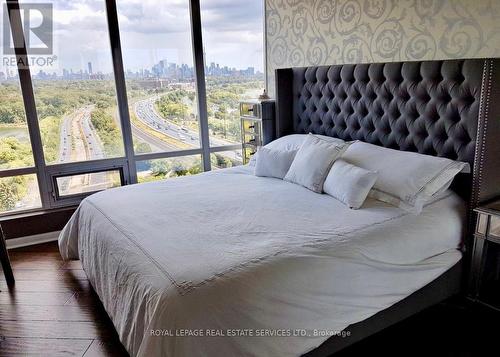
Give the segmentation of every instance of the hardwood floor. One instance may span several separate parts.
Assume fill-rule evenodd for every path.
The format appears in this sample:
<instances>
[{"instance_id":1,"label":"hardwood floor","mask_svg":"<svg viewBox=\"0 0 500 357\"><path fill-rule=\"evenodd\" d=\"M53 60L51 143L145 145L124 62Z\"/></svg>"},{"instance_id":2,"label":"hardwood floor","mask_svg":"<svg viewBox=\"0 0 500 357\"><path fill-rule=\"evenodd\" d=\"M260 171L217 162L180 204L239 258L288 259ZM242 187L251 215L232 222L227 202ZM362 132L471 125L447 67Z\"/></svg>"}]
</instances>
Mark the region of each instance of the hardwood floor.
<instances>
[{"instance_id":1,"label":"hardwood floor","mask_svg":"<svg viewBox=\"0 0 500 357\"><path fill-rule=\"evenodd\" d=\"M78 261L62 262L55 243L51 243L9 251L16 280L15 289L8 291L4 278L0 275L0 356L32 355L41 356L128 356L120 343L113 326L106 314L98 298L92 289ZM369 355L400 356L475 356L487 355L496 348L498 330L497 326L500 319L500 312L469 302L464 299L452 299L422 312L336 354L339 357L353 357Z\"/></svg>"},{"instance_id":2,"label":"hardwood floor","mask_svg":"<svg viewBox=\"0 0 500 357\"><path fill-rule=\"evenodd\" d=\"M15 287L9 291L4 279L0 275L0 356L30 355L39 356L129 356L119 341L113 326L87 279L79 261L63 262L59 254L56 242L8 251L9 253L16 281Z\"/></svg>"}]
</instances>

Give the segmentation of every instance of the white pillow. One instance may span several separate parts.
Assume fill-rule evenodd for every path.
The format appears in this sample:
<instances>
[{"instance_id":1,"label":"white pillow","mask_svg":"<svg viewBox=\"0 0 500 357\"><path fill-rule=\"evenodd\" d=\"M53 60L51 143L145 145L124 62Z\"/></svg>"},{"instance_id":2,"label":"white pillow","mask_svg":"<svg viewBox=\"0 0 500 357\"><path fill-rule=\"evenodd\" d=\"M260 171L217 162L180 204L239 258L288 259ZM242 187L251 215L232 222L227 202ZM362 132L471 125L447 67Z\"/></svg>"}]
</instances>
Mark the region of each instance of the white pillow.
<instances>
[{"instance_id":1,"label":"white pillow","mask_svg":"<svg viewBox=\"0 0 500 357\"><path fill-rule=\"evenodd\" d=\"M356 209L360 208L377 179L377 173L373 171L369 171L359 167L350 164L341 159L335 161L323 185L323 191L328 194L346 204L349 208Z\"/></svg>"},{"instance_id":2,"label":"white pillow","mask_svg":"<svg viewBox=\"0 0 500 357\"><path fill-rule=\"evenodd\" d=\"M263 146L270 149L288 151L298 150L301 146L306 138L309 134L291 134L279 138ZM323 135L314 135L325 140L338 143L345 143L345 141L341 139L327 136ZM250 160L249 163L250 166L254 166L256 159L255 155L253 155Z\"/></svg>"},{"instance_id":3,"label":"white pillow","mask_svg":"<svg viewBox=\"0 0 500 357\"><path fill-rule=\"evenodd\" d=\"M291 134L279 138L269 143L264 146L272 149L283 150L297 150L301 147L305 140L309 135L313 135L324 140L341 144L346 142L341 139L327 136L323 135L309 134Z\"/></svg>"},{"instance_id":4,"label":"white pillow","mask_svg":"<svg viewBox=\"0 0 500 357\"><path fill-rule=\"evenodd\" d=\"M448 159L411 152L390 149L362 142L354 142L343 155L342 159L356 166L378 173L378 178L369 196L396 206L417 214L421 212L423 206L435 193L442 192L443 188L449 186L456 174L467 168L468 164Z\"/></svg>"},{"instance_id":5,"label":"white pillow","mask_svg":"<svg viewBox=\"0 0 500 357\"><path fill-rule=\"evenodd\" d=\"M344 152L348 145L344 143L341 144L323 139L313 135L309 134L298 151L292 164L283 180L301 185L317 193L321 193L323 189L323 183L334 161Z\"/></svg>"},{"instance_id":6,"label":"white pillow","mask_svg":"<svg viewBox=\"0 0 500 357\"><path fill-rule=\"evenodd\" d=\"M270 149L266 147L260 147L255 155L256 157L256 162L254 172L255 176L272 177L283 179L290 167L294 159L297 152L296 150L290 151L285 151Z\"/></svg>"}]
</instances>

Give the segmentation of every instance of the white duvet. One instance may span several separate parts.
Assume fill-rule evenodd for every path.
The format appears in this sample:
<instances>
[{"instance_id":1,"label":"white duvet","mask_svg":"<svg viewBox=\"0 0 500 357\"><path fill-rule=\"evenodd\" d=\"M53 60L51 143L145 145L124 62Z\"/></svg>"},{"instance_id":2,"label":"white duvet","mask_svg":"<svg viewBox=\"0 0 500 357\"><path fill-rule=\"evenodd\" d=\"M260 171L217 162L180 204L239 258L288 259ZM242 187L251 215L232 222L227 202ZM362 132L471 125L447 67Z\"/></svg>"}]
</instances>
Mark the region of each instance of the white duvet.
<instances>
[{"instance_id":1,"label":"white duvet","mask_svg":"<svg viewBox=\"0 0 500 357\"><path fill-rule=\"evenodd\" d=\"M300 355L318 346L333 333L389 307L435 279L458 261L461 255L457 249L462 235L463 203L454 193L426 207L420 215L416 216L370 198L360 210L350 210L329 195L314 193L302 187L277 179L252 176L248 166L175 179L108 190L91 196L84 200L60 235L59 244L63 259L81 259L88 277L112 320L125 347L133 356L229 356L233 355L282 356Z\"/></svg>"}]
</instances>

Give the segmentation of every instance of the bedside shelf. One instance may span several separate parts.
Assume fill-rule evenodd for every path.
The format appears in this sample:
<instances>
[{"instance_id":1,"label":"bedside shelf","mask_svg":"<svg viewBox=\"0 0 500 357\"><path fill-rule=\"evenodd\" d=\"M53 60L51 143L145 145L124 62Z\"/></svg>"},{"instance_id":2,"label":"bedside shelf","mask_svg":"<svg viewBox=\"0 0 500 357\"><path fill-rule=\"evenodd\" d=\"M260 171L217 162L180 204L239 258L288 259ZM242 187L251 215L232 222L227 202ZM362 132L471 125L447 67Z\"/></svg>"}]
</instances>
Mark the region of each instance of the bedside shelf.
<instances>
[{"instance_id":1,"label":"bedside shelf","mask_svg":"<svg viewBox=\"0 0 500 357\"><path fill-rule=\"evenodd\" d=\"M243 164L247 164L260 146L267 144L275 138L275 128L274 124L275 120L275 102L272 100L266 100L264 101L244 101L240 102L240 115L242 142L242 150Z\"/></svg>"},{"instance_id":2,"label":"bedside shelf","mask_svg":"<svg viewBox=\"0 0 500 357\"><path fill-rule=\"evenodd\" d=\"M476 226L474 236L474 245L472 255L472 260L469 284L469 297L475 301L483 303L496 309L500 309L500 201L496 201L489 204L479 207L474 210L477 214Z\"/></svg>"}]
</instances>

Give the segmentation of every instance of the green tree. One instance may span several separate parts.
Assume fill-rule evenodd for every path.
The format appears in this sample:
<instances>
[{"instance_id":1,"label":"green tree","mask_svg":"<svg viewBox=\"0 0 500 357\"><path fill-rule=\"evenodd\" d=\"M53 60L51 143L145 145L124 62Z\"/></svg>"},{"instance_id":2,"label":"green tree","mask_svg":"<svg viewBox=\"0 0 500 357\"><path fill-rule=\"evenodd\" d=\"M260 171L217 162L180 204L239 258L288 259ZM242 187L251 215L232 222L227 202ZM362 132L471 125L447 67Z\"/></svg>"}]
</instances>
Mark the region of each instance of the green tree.
<instances>
[{"instance_id":1,"label":"green tree","mask_svg":"<svg viewBox=\"0 0 500 357\"><path fill-rule=\"evenodd\" d=\"M17 188L8 182L1 181L0 184L0 212L8 211L14 209L17 201Z\"/></svg>"},{"instance_id":2,"label":"green tree","mask_svg":"<svg viewBox=\"0 0 500 357\"><path fill-rule=\"evenodd\" d=\"M92 124L96 131L101 141L108 156L115 156L119 155L123 153L123 144L122 146L120 131L115 121L112 116L106 110L98 108L92 111L91 116L91 120Z\"/></svg>"}]
</instances>

